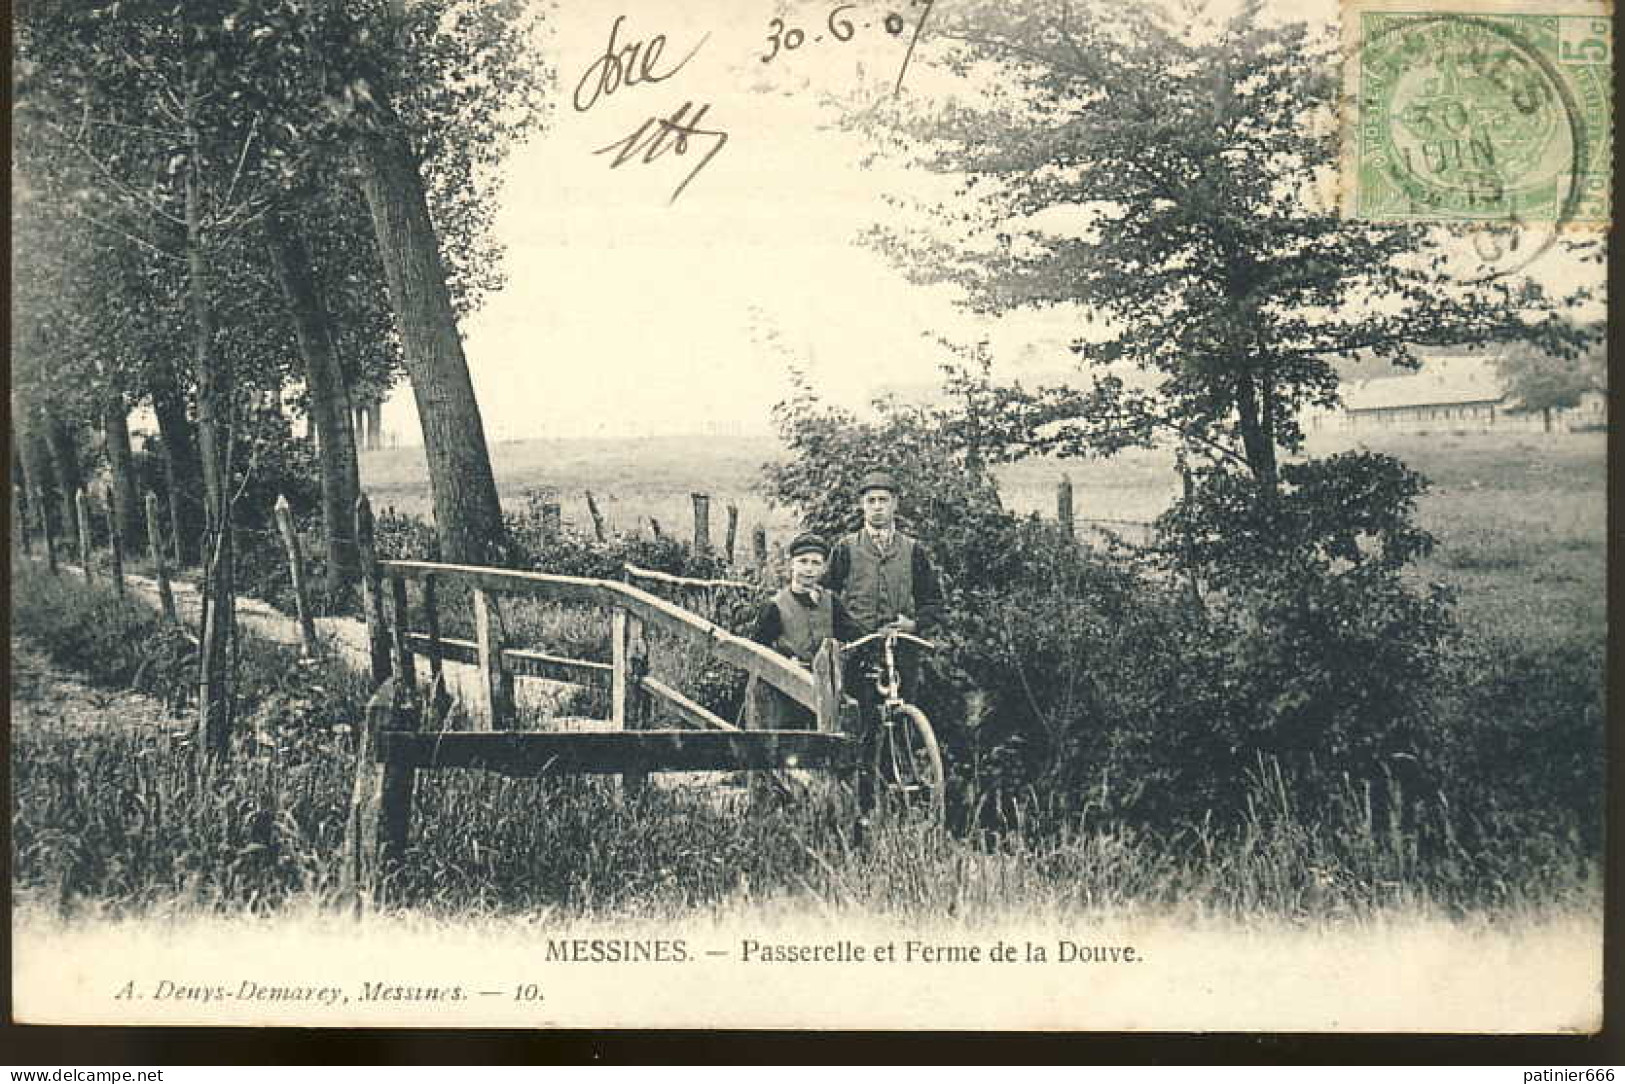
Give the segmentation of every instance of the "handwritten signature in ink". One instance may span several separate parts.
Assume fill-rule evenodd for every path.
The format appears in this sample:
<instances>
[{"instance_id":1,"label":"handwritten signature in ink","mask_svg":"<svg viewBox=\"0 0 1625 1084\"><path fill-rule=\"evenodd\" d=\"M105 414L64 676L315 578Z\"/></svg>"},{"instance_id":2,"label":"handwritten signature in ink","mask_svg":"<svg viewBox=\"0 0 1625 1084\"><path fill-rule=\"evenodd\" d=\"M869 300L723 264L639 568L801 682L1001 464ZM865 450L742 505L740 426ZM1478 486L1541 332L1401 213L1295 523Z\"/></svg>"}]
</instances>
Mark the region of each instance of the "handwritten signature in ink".
<instances>
[{"instance_id":1,"label":"handwritten signature in ink","mask_svg":"<svg viewBox=\"0 0 1625 1084\"><path fill-rule=\"evenodd\" d=\"M592 152L596 154L615 153L609 168L615 169L642 155L642 161L647 165L670 151L679 156L687 155L690 137L712 137L715 142L673 192L670 203L674 203L691 181L725 146L729 137L726 132L698 127L710 107L710 103L701 106L689 117L689 112L695 105L689 100L667 118L651 117L626 137Z\"/></svg>"},{"instance_id":2,"label":"handwritten signature in ink","mask_svg":"<svg viewBox=\"0 0 1625 1084\"><path fill-rule=\"evenodd\" d=\"M605 49L583 73L575 89L572 100L575 109L579 112L589 111L601 96L611 96L621 85L632 87L642 82L657 83L669 79L687 65L709 38L709 33L703 35L680 61L661 73L656 67L666 43L666 36L662 33L656 35L646 43L636 40L624 45L618 44L618 35L627 16L621 14L613 21Z\"/></svg>"}]
</instances>

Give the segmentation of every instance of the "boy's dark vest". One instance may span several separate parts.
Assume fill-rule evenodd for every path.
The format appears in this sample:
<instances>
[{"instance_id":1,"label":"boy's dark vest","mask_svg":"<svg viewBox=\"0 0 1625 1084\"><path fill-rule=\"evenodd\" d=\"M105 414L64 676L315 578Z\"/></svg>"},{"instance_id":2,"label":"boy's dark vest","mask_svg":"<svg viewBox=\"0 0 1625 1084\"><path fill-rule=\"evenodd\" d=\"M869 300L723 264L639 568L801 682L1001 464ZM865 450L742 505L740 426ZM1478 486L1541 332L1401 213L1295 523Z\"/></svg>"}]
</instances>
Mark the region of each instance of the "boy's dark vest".
<instances>
[{"instance_id":1,"label":"boy's dark vest","mask_svg":"<svg viewBox=\"0 0 1625 1084\"><path fill-rule=\"evenodd\" d=\"M834 606L832 593L827 590L819 590L819 602L811 608L795 598L789 587L784 587L773 598L779 613L782 631L774 646L780 651L804 662L811 662L823 640L833 637L834 619Z\"/></svg>"},{"instance_id":2,"label":"boy's dark vest","mask_svg":"<svg viewBox=\"0 0 1625 1084\"><path fill-rule=\"evenodd\" d=\"M844 540L850 559L849 573L842 593L842 602L853 617L866 631L872 631L899 615L912 617L914 613L913 567L915 540L899 531L893 531L891 544L885 554L880 553L866 534L860 530L847 536Z\"/></svg>"}]
</instances>

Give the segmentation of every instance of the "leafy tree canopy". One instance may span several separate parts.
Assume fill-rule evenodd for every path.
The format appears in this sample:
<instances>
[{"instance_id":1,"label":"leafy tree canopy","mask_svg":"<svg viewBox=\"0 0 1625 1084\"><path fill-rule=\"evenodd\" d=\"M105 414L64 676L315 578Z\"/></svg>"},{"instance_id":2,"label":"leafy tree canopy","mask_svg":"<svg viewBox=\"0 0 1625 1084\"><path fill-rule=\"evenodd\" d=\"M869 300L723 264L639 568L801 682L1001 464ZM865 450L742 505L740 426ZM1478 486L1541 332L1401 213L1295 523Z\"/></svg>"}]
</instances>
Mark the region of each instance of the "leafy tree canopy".
<instances>
[{"instance_id":1,"label":"leafy tree canopy","mask_svg":"<svg viewBox=\"0 0 1625 1084\"><path fill-rule=\"evenodd\" d=\"M899 223L878 226L870 238L919 280L957 283L971 306L986 313L1070 304L1081 310L1074 352L1096 375L1088 388L1052 387L1017 393L1031 408L1022 449L1104 453L1172 431L1218 460L1244 464L1267 485L1275 485L1277 450L1300 447L1299 409L1338 402L1336 360L1365 352L1414 368L1419 345L1521 340L1561 352L1584 342L1585 332L1564 317L1581 295L1557 299L1523 273L1472 280L1452 257L1452 232L1444 228L1346 221L1334 206L1339 80L1334 35L1299 24L1269 25L1255 0L1224 21L1199 18L1199 7L1171 17L1147 5L1047 0L1011 5L985 0L936 12L933 65L962 77L960 93L930 101L912 97L875 101L850 116L882 146L954 181L954 194L932 207L899 197Z\"/></svg>"}]
</instances>

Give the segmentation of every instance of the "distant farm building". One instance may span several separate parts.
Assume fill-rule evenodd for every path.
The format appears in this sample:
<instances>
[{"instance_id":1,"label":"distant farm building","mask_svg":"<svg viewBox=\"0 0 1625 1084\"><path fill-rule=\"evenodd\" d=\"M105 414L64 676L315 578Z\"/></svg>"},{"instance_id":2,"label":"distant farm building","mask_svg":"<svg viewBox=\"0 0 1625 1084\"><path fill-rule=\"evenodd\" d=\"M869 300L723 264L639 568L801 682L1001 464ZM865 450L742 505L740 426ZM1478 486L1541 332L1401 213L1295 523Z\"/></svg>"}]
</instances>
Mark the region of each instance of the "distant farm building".
<instances>
[{"instance_id":1,"label":"distant farm building","mask_svg":"<svg viewBox=\"0 0 1625 1084\"><path fill-rule=\"evenodd\" d=\"M1325 412L1312 418L1312 427L1359 433L1374 432L1425 433L1569 431L1604 427L1607 422L1607 395L1601 391L1587 391L1576 407L1548 412L1518 410L1520 404L1509 396L1496 366L1497 358L1485 356L1444 356L1424 358L1419 371L1355 382L1344 386L1342 411Z\"/></svg>"}]
</instances>

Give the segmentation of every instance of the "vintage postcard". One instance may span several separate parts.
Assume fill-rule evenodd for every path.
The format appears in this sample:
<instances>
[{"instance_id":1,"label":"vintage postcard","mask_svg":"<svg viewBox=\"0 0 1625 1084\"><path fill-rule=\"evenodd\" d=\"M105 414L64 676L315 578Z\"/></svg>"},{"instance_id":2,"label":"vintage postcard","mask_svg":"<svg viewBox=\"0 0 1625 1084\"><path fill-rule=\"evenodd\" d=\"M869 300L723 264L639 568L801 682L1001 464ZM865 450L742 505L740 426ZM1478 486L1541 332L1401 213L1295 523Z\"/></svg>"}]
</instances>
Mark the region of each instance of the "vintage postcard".
<instances>
[{"instance_id":1,"label":"vintage postcard","mask_svg":"<svg viewBox=\"0 0 1625 1084\"><path fill-rule=\"evenodd\" d=\"M28 6L15 25L11 450L11 986L17 1021L35 1024L1588 1034L1602 1027L1608 379L1604 253L1610 219L1612 30L1602 5L1191 0L661 0L635 5L499 0L156 2Z\"/></svg>"}]
</instances>

